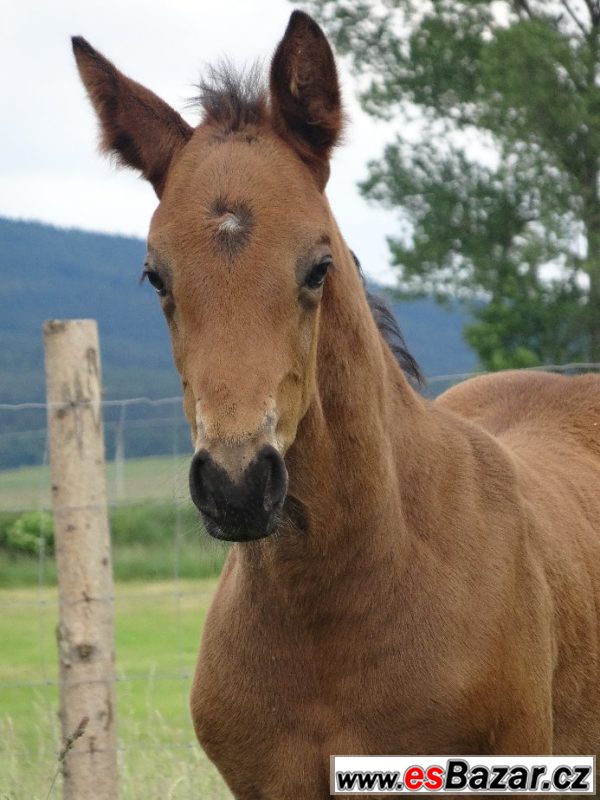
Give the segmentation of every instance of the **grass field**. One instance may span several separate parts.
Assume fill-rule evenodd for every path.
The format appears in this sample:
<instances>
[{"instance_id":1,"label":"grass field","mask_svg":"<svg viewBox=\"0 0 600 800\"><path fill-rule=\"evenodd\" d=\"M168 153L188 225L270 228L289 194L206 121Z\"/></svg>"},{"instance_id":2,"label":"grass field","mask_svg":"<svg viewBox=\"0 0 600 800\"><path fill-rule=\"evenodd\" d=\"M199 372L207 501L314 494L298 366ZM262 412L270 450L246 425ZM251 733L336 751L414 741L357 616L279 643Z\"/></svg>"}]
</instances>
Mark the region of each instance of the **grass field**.
<instances>
[{"instance_id":1,"label":"grass field","mask_svg":"<svg viewBox=\"0 0 600 800\"><path fill-rule=\"evenodd\" d=\"M195 740L186 704L202 626L217 580L117 584L115 590L119 754L120 764L120 799L131 800L221 800L231 797L214 767L207 761ZM57 659L54 635L57 617L56 589L15 588L0 590L0 743L0 799L5 800L45 800L56 768L56 753L59 746L57 686L46 685L57 678ZM51 794L54 799L62 796L59 783Z\"/></svg>"},{"instance_id":2,"label":"grass field","mask_svg":"<svg viewBox=\"0 0 600 800\"><path fill-rule=\"evenodd\" d=\"M188 497L187 480L189 456L126 460L119 468L113 463L107 464L107 487L109 496L114 567L117 578L115 599L120 797L124 800L225 800L231 798L218 774L196 743L188 711L188 694L204 619L215 585L217 575L227 551L203 532ZM46 800L56 768L56 755L61 746L58 721L57 660L55 637L57 614L54 559L49 555L44 559L0 547L0 800ZM50 506L50 476L48 468L34 467L0 472L0 512L18 512ZM51 797L61 797L60 777ZM35 588L39 577L43 587ZM177 575L179 580L164 580Z\"/></svg>"},{"instance_id":3,"label":"grass field","mask_svg":"<svg viewBox=\"0 0 600 800\"><path fill-rule=\"evenodd\" d=\"M176 577L192 579L218 575L228 549L206 535L201 526L198 513L191 503L187 482L189 456L173 458L164 456L126 460L119 467L112 461L106 467L114 571L116 580L164 580ZM50 506L50 476L48 468L34 467L0 471L0 588L36 584L41 576L45 585L56 581L55 562L50 552L42 561L36 554L12 551L3 537L7 528L24 512Z\"/></svg>"},{"instance_id":4,"label":"grass field","mask_svg":"<svg viewBox=\"0 0 600 800\"><path fill-rule=\"evenodd\" d=\"M167 456L127 459L122 463L122 473L116 462L108 462L106 466L107 491L109 503L132 503L148 499L158 502L164 500L181 500L187 497L187 477L190 459L190 454L176 457ZM50 472L48 467L24 467L16 469L0 471L0 511L24 510L50 507Z\"/></svg>"},{"instance_id":5,"label":"grass field","mask_svg":"<svg viewBox=\"0 0 600 800\"><path fill-rule=\"evenodd\" d=\"M164 540L137 541L123 544L114 542L114 529L112 554L115 579L122 581L159 581L173 578L196 579L219 575L228 550L225 544L210 538L201 528L196 520L193 525L184 529L176 542L176 533L167 524L164 528ZM45 585L56 584L56 565L54 557L45 557L42 572L39 557L31 555L11 554L0 548L0 589L25 586L34 586L41 581Z\"/></svg>"}]
</instances>

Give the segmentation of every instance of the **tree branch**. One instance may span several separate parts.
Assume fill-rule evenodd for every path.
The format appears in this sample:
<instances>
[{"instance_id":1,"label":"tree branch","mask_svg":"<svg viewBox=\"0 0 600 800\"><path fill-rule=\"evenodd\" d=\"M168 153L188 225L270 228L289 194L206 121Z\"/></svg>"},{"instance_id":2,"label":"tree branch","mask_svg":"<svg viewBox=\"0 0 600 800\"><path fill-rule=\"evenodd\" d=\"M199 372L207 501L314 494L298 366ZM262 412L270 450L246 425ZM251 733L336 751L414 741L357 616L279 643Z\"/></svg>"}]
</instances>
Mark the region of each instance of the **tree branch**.
<instances>
[{"instance_id":1,"label":"tree branch","mask_svg":"<svg viewBox=\"0 0 600 800\"><path fill-rule=\"evenodd\" d=\"M585 0L585 3L589 11L593 27L599 26L600 22L600 0Z\"/></svg>"},{"instance_id":2,"label":"tree branch","mask_svg":"<svg viewBox=\"0 0 600 800\"><path fill-rule=\"evenodd\" d=\"M522 18L524 14L531 19L535 19L536 18L529 4L528 0L512 0L512 4L514 9L518 15Z\"/></svg>"},{"instance_id":3,"label":"tree branch","mask_svg":"<svg viewBox=\"0 0 600 800\"><path fill-rule=\"evenodd\" d=\"M576 15L572 9L570 4L570 0L561 0L562 5L566 10L571 18L574 22L583 35L587 37L589 32L581 21ZM590 2L593 0L589 0Z\"/></svg>"}]
</instances>

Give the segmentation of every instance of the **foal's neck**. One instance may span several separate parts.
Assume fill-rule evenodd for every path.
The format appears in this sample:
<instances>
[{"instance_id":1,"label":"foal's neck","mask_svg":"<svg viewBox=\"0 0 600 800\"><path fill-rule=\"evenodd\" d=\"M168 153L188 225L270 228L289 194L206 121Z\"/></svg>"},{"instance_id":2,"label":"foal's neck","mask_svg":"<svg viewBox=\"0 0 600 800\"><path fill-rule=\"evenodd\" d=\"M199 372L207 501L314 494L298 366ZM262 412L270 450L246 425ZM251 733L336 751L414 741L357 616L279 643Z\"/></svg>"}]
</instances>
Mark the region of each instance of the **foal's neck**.
<instances>
[{"instance_id":1,"label":"foal's neck","mask_svg":"<svg viewBox=\"0 0 600 800\"><path fill-rule=\"evenodd\" d=\"M421 429L428 426L426 408L422 398L413 390L375 324L361 279L348 250L342 242L342 258L338 257L339 270L332 278L328 294L323 298L318 369L318 401L313 407L298 435L299 472L310 470L322 475L324 485L329 488L325 503L340 507L344 538L354 529L362 547L366 529L375 540L380 525L388 532L387 518L393 513L399 521L403 512L399 487L410 472L414 454L419 450L417 443ZM330 524L332 514L321 507L319 511Z\"/></svg>"},{"instance_id":2,"label":"foal's neck","mask_svg":"<svg viewBox=\"0 0 600 800\"><path fill-rule=\"evenodd\" d=\"M375 325L360 277L348 250L341 239L333 252L336 266L328 280L321 308L316 396L298 429L296 440L286 455L289 478L289 495L286 503L287 517L277 535L260 543L254 551L240 554L242 563L248 559L256 576L257 563L278 582L311 587L306 593L323 590L362 563L368 569L385 559L401 559L406 533L401 486L405 469L407 476L416 472L413 461L419 429L427 422L424 401L413 391Z\"/></svg>"}]
</instances>

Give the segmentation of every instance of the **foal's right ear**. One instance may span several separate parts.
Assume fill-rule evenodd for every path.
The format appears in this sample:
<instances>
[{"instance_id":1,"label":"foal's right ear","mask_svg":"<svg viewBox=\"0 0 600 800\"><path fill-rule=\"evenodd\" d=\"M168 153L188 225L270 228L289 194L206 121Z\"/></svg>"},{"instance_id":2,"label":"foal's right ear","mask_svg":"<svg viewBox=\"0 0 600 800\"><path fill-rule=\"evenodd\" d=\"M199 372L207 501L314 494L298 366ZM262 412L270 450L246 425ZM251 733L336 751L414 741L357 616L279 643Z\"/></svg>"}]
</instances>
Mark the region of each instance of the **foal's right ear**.
<instances>
[{"instance_id":1,"label":"foal's right ear","mask_svg":"<svg viewBox=\"0 0 600 800\"><path fill-rule=\"evenodd\" d=\"M273 123L278 133L291 144L303 160L311 167L321 188L325 187L329 174L329 159L333 148L339 140L343 123L343 115L339 85L334 56L325 35L317 23L306 13L297 10L292 13L283 38L276 50L271 65L270 80L272 115Z\"/></svg>"},{"instance_id":2,"label":"foal's right ear","mask_svg":"<svg viewBox=\"0 0 600 800\"><path fill-rule=\"evenodd\" d=\"M101 128L101 147L103 151L116 155L120 163L140 170L146 179L150 181L159 197L162 193L169 166L174 156L191 137L193 130L176 111L149 90L123 75L82 37L72 37L72 45L79 73L98 116Z\"/></svg>"}]
</instances>

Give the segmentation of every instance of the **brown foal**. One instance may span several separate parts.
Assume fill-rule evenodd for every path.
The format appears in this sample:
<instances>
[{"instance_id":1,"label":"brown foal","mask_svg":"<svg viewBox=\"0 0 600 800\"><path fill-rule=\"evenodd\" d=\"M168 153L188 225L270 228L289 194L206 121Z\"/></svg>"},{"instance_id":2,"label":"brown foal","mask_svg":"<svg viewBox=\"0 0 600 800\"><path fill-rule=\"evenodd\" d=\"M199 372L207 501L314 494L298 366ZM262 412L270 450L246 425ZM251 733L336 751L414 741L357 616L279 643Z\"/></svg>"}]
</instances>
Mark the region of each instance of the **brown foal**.
<instances>
[{"instance_id":1,"label":"brown foal","mask_svg":"<svg viewBox=\"0 0 600 800\"><path fill-rule=\"evenodd\" d=\"M508 373L472 379L430 403L417 394L378 328L351 253L339 231L324 194L331 152L339 139L343 117L334 57L321 30L311 18L296 10L271 62L270 88L222 69L199 88L203 121L194 129L153 93L126 77L80 37L72 40L79 71L100 120L103 148L150 180L160 200L151 222L145 272L158 293L170 330L196 452L190 469L190 490L211 535L234 542L207 620L191 696L191 711L198 739L239 800L312 800L329 796L329 754L598 754L600 747L600 378Z\"/></svg>"}]
</instances>

